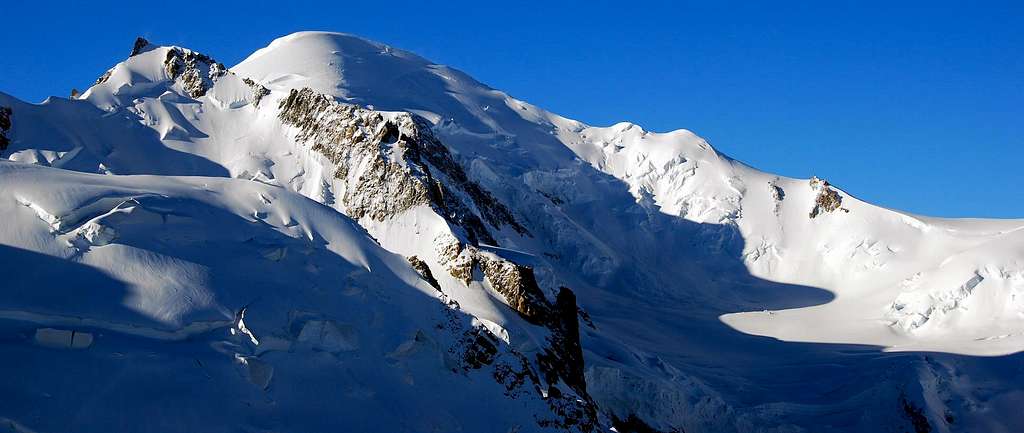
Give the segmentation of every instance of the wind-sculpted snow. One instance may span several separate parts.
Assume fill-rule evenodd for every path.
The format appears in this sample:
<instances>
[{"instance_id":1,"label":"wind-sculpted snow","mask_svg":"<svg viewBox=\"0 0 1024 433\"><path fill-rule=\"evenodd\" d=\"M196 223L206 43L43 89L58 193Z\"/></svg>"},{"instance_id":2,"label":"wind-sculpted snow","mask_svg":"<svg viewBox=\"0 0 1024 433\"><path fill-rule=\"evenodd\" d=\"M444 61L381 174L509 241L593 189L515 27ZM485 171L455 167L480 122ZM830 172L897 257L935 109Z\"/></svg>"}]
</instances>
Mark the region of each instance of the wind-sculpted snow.
<instances>
[{"instance_id":1,"label":"wind-sculpted snow","mask_svg":"<svg viewBox=\"0 0 1024 433\"><path fill-rule=\"evenodd\" d=\"M548 407L570 408L572 400L540 399L540 378L519 353L449 304L400 258L377 247L346 217L295 194L255 182L210 178L128 177L87 175L8 162L0 163L5 188L0 197L0 213L19 229L0 231L0 259L17 272L6 275L0 323L11 356L0 365L7 374L21 362L48 362L54 348L89 349L55 375L44 369L24 370L19 378L4 381L4 415L19 417L21 400L53 415L24 421L38 430L104 431L121 426L148 426L161 431L228 431L241 426L321 431L339 421L359 430L420 431L446 425L445 429L504 432L511 428L539 429L544 425L591 431L595 414L555 413ZM31 389L60 393L90 388L101 390L95 397L112 401L74 419L53 412L64 403L38 401ZM308 416L308 392L315 381L320 403L332 407L359 406L359 411L334 420ZM74 226L99 225L115 234L101 244L77 244ZM119 413L125 398L144 390L163 399L134 401L131 412ZM535 378L518 384L503 382L506 372L515 370ZM175 412L204 413L196 418L174 419ZM164 373L138 382L141 375L158 368ZM195 408L196 404L221 408L218 414ZM395 413L417 413L417 419L394 417ZM178 341L174 347L144 341ZM98 374L74 376L82 368ZM513 399L505 394L523 388Z\"/></svg>"},{"instance_id":2,"label":"wind-sculpted snow","mask_svg":"<svg viewBox=\"0 0 1024 433\"><path fill-rule=\"evenodd\" d=\"M0 137L7 139L0 163L0 259L8 270L0 303L0 343L5 349L0 420L17 428L41 431L106 430L453 431L646 431L672 432L929 431L1021 431L1021 350L1024 346L1024 220L944 220L878 208L819 178L795 179L760 172L718 152L691 131L653 132L628 122L598 128L551 113L407 51L341 33L303 32L280 38L229 70L194 50L136 41L130 54L81 95L30 105L1 93Z\"/></svg>"},{"instance_id":3,"label":"wind-sculpted snow","mask_svg":"<svg viewBox=\"0 0 1024 433\"><path fill-rule=\"evenodd\" d=\"M1016 231L1007 234L1001 239L958 253L943 260L935 269L922 270L898 283L898 294L888 307L885 315L898 330L925 338L947 338L949 332L979 341L998 341L1018 337L1024 317L1024 262L1017 258L1022 250L1023 231ZM997 345L989 345L990 350L1000 350Z\"/></svg>"}]
</instances>

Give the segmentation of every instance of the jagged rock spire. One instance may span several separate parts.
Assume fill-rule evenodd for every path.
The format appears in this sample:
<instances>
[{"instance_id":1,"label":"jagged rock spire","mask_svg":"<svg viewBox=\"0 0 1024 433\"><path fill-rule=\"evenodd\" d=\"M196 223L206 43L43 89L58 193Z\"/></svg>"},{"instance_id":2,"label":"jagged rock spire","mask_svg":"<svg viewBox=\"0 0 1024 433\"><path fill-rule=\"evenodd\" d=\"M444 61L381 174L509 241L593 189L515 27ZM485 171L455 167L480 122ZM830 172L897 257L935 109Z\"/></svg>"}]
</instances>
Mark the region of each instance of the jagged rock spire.
<instances>
[{"instance_id":1,"label":"jagged rock spire","mask_svg":"<svg viewBox=\"0 0 1024 433\"><path fill-rule=\"evenodd\" d=\"M140 36L135 40L135 41L131 52L129 56L130 57L134 56L143 52L145 48L149 46L150 42L146 39Z\"/></svg>"}]
</instances>

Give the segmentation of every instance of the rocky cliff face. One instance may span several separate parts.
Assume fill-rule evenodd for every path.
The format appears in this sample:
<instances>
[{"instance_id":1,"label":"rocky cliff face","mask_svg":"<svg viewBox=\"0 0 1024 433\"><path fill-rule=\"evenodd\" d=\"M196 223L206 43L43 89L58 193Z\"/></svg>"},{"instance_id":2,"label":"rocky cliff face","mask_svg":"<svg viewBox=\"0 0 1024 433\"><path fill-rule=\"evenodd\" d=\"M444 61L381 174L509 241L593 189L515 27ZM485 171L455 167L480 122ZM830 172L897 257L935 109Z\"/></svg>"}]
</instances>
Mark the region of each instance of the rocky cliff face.
<instances>
[{"instance_id":1,"label":"rocky cliff face","mask_svg":"<svg viewBox=\"0 0 1024 433\"><path fill-rule=\"evenodd\" d=\"M846 209L841 207L842 203L842 196L825 180L813 177L809 182L812 189L817 192L814 205L808 216L812 219L820 215L838 210L842 210L845 212L850 212Z\"/></svg>"},{"instance_id":2,"label":"rocky cliff face","mask_svg":"<svg viewBox=\"0 0 1024 433\"><path fill-rule=\"evenodd\" d=\"M488 228L497 229L507 226L520 233L527 233L507 208L476 183L470 180L445 146L436 139L426 122L408 113L384 113L338 102L329 97L306 88L292 91L289 96L281 101L279 117L284 124L297 128L297 141L310 144L314 150L322 154L336 166L334 177L342 183L341 202L347 214L357 219L366 216L381 222L419 205L429 206L455 226L463 229L470 242L497 243Z\"/></svg>"},{"instance_id":3,"label":"rocky cliff face","mask_svg":"<svg viewBox=\"0 0 1024 433\"><path fill-rule=\"evenodd\" d=\"M554 316L551 307L547 302L543 293L537 283L532 269L501 258L491 255L475 253L476 261L486 280L492 288L505 297L507 304L528 322L540 325L551 323Z\"/></svg>"},{"instance_id":4,"label":"rocky cliff face","mask_svg":"<svg viewBox=\"0 0 1024 433\"><path fill-rule=\"evenodd\" d=\"M264 86L256 82L249 78L243 78L243 83L250 87L252 90L253 105L258 107L261 100L266 96L270 94L270 90Z\"/></svg>"},{"instance_id":5,"label":"rocky cliff face","mask_svg":"<svg viewBox=\"0 0 1024 433\"><path fill-rule=\"evenodd\" d=\"M575 299L568 289L561 289L554 303L548 301L531 268L480 250L479 244L498 245L494 232L506 229L518 236L529 236L529 231L518 221L510 210L479 184L471 180L446 146L436 138L426 120L405 112L383 112L339 102L333 98L305 88L294 90L279 102L278 116L282 123L295 128L295 140L323 156L332 164L335 183L335 206L353 218L381 222L390 221L415 207L427 207L448 222L451 231L433 240L433 253L450 276L468 286L475 281L485 283L503 298L503 302L528 323L545 330L544 348L532 360L520 353L506 359L496 353L494 335L485 329L477 329L465 335L460 346L452 349L467 369L494 368L496 381L505 385L511 395L522 392L538 392L544 394L556 417L537 422L542 426L593 431L599 423L596 405L586 392ZM426 281L443 292L444 288L431 272L429 263L416 255L407 259Z\"/></svg>"},{"instance_id":6,"label":"rocky cliff face","mask_svg":"<svg viewBox=\"0 0 1024 433\"><path fill-rule=\"evenodd\" d=\"M12 121L11 119L13 112L10 107L0 107L0 151L5 150L10 143L10 139L7 135L12 126Z\"/></svg>"},{"instance_id":7,"label":"rocky cliff face","mask_svg":"<svg viewBox=\"0 0 1024 433\"><path fill-rule=\"evenodd\" d=\"M204 96L218 78L224 76L227 72L227 68L222 64L218 63L208 56L194 51L175 47L168 50L164 63L165 71L170 79L181 83L187 94L193 98Z\"/></svg>"},{"instance_id":8,"label":"rocky cliff face","mask_svg":"<svg viewBox=\"0 0 1024 433\"><path fill-rule=\"evenodd\" d=\"M415 256L409 256L407 259L412 267L420 274L423 279L436 289L440 290L440 284L433 275L427 263Z\"/></svg>"},{"instance_id":9,"label":"rocky cliff face","mask_svg":"<svg viewBox=\"0 0 1024 433\"><path fill-rule=\"evenodd\" d=\"M129 57L135 56L143 52L151 46L150 42L146 39L142 37L137 37L133 45L133 47L129 55Z\"/></svg>"}]
</instances>

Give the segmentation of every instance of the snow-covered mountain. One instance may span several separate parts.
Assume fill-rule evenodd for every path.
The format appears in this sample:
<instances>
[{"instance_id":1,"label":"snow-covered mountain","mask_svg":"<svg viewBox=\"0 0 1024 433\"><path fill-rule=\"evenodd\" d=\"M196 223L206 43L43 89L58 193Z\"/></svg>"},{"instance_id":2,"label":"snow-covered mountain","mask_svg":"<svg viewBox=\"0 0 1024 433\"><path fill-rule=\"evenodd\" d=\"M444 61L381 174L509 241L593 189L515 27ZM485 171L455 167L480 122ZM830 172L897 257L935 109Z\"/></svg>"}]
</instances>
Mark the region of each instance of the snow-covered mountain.
<instances>
[{"instance_id":1,"label":"snow-covered mountain","mask_svg":"<svg viewBox=\"0 0 1024 433\"><path fill-rule=\"evenodd\" d=\"M371 431L450 432L617 431L621 432L1020 431L1024 421L1016 409L1024 397L1024 264L1024 220L952 220L916 216L867 204L821 179L792 179L761 172L721 154L689 130L655 133L629 123L597 128L550 113L409 52L342 33L303 32L280 38L230 69L204 53L137 40L129 57L106 72L84 93L31 105L0 92L0 259L7 269L0 291L1 424L15 431Z\"/></svg>"}]
</instances>

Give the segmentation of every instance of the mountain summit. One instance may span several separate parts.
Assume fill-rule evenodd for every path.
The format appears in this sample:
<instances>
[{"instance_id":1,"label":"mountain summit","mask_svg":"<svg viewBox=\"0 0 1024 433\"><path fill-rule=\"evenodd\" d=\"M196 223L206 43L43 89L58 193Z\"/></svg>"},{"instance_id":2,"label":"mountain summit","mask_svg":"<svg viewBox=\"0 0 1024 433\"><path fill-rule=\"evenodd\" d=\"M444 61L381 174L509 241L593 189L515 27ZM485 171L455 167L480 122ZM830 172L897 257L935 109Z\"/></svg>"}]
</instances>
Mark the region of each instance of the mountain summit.
<instances>
[{"instance_id":1,"label":"mountain summit","mask_svg":"<svg viewBox=\"0 0 1024 433\"><path fill-rule=\"evenodd\" d=\"M217 62L215 54L136 40L129 57L107 70L83 93L30 105L0 92L0 257L7 270L0 299L0 344L4 348L1 420L14 431L197 431L586 432L1015 431L1024 424L1014 407L1024 393L1019 353L1024 344L1024 220L937 219L872 206L820 178L792 179L759 171L720 153L691 131L651 132L629 122L598 128L554 114L482 84L465 74L394 47L341 33L302 32L277 39L232 68Z\"/></svg>"}]
</instances>

